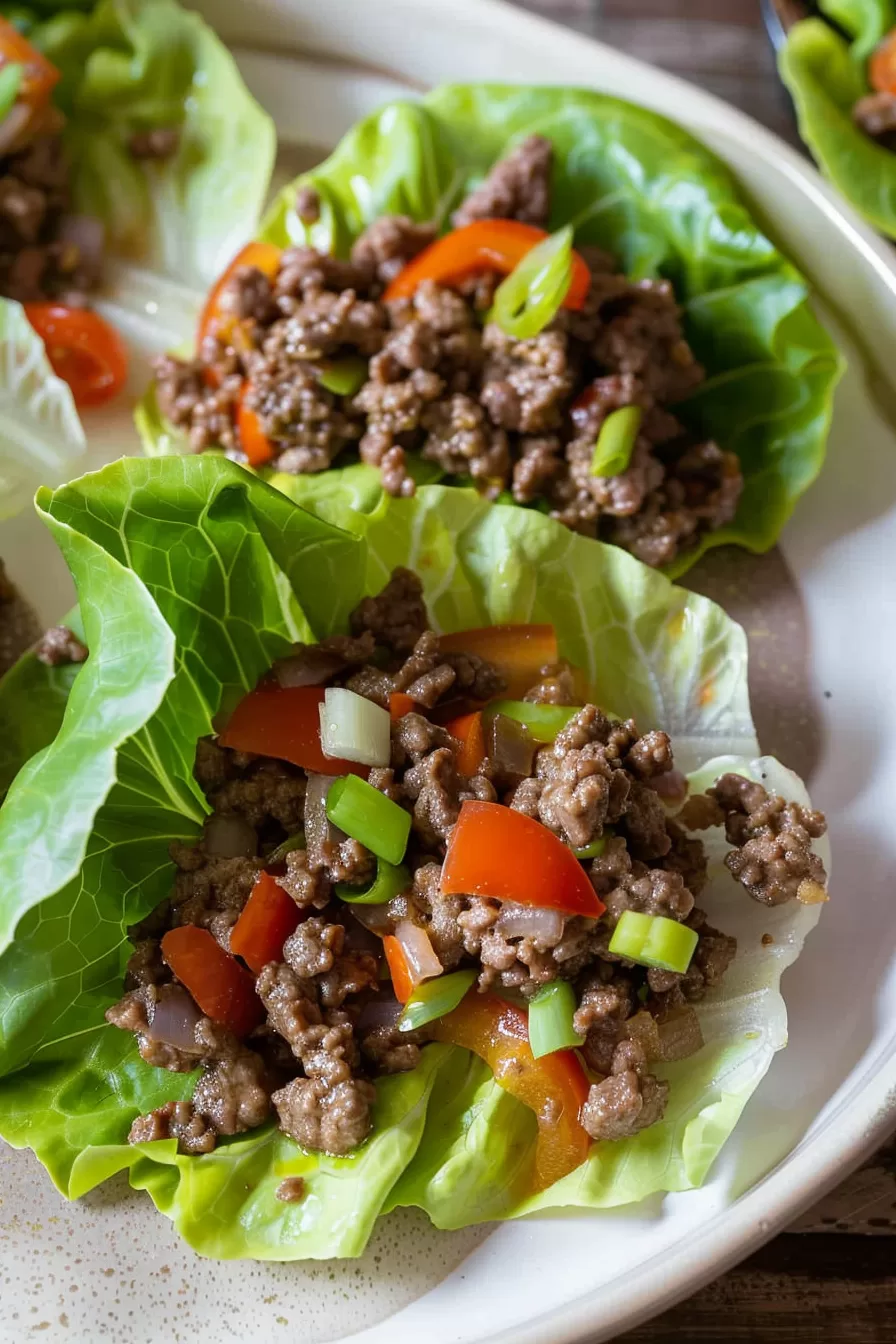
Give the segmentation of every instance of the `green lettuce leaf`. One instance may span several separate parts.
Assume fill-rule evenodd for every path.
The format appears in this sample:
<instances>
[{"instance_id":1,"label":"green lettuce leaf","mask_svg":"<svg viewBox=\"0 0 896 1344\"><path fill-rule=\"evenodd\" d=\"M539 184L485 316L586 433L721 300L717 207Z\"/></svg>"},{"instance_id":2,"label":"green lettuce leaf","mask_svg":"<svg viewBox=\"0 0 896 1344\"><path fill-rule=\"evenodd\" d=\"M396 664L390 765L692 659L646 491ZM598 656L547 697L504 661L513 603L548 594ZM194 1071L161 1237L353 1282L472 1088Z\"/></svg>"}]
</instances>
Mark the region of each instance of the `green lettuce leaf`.
<instances>
[{"instance_id":1,"label":"green lettuce leaf","mask_svg":"<svg viewBox=\"0 0 896 1344\"><path fill-rule=\"evenodd\" d=\"M28 505L38 484L55 484L76 470L86 448L86 440L69 386L53 373L43 343L28 322L21 304L0 298L0 521Z\"/></svg>"},{"instance_id":2,"label":"green lettuce leaf","mask_svg":"<svg viewBox=\"0 0 896 1344\"><path fill-rule=\"evenodd\" d=\"M65 136L72 163L76 208L104 220L113 250L202 289L216 277L255 228L268 188L277 143L273 123L246 90L232 56L200 17L171 0L102 0L89 14L67 10L33 26L28 35L60 69L62 78L55 97L68 118ZM180 132L178 149L170 159L141 163L130 156L127 145L133 131L176 126Z\"/></svg>"},{"instance_id":3,"label":"green lettuce leaf","mask_svg":"<svg viewBox=\"0 0 896 1344\"><path fill-rule=\"evenodd\" d=\"M555 146L552 229L572 222L577 242L596 244L613 251L631 277L669 277L684 305L687 335L710 376L697 395L679 408L683 419L741 457L747 484L736 519L677 561L672 572L681 573L708 547L734 542L761 552L773 544L797 500L820 471L841 359L810 309L806 282L754 223L724 165L684 131L648 110L584 90L483 85L438 88L417 104L393 103L356 125L324 164L300 178L321 195L320 220L305 227L295 213L296 182L284 188L264 221L260 236L279 244L306 243L344 255L362 229L383 212L445 223L453 206L515 142L534 132L548 136ZM186 451L185 438L161 423L150 393L140 426L147 453ZM331 471L293 488L307 504L332 492Z\"/></svg>"},{"instance_id":4,"label":"green lettuce leaf","mask_svg":"<svg viewBox=\"0 0 896 1344\"><path fill-rule=\"evenodd\" d=\"M808 19L794 26L779 57L780 75L791 93L797 111L800 133L825 176L875 228L896 238L896 155L867 136L852 120L852 109L857 101L871 91L866 74L866 60L883 36L896 26L896 5L890 0L821 0L820 9L843 28L852 39L851 45L822 18Z\"/></svg>"},{"instance_id":5,"label":"green lettuce leaf","mask_svg":"<svg viewBox=\"0 0 896 1344\"><path fill-rule=\"evenodd\" d=\"M128 459L39 497L39 510L62 548L76 581L89 657L72 678L68 699L28 660L0 684L0 727L34 708L36 723L6 754L39 749L19 770L0 813L0 1136L35 1151L62 1192L74 1198L123 1169L200 1253L226 1258L296 1259L359 1255L378 1214L401 1204L418 1205L443 1228L557 1207L603 1208L700 1183L787 1032L779 973L797 955L819 907L758 907L734 883L721 862L725 839L715 836L706 906L712 919L738 936L741 952L724 983L700 1008L706 1045L695 1058L668 1068L674 1099L663 1125L622 1144L597 1146L583 1167L535 1199L527 1198L534 1146L533 1115L496 1086L486 1067L457 1048L427 1047L418 1070L381 1081L372 1139L356 1153L339 1160L305 1152L271 1127L226 1141L207 1157L179 1158L169 1142L130 1147L125 1138L136 1114L189 1093L193 1080L151 1069L136 1056L131 1038L104 1023L104 1009L118 997L127 954L126 927L152 909L171 887L170 840L196 836L206 807L191 776L196 740L292 641L341 629L361 594L377 591L397 563L421 574L433 622L442 631L505 621L553 620L563 653L585 667L601 704L673 732L678 760L700 787L724 769L740 769L802 799L800 783L771 760L759 759L749 711L744 633L708 600L679 589L623 552L579 537L537 512L485 504L473 491L428 484L411 500L369 502L360 469L352 479L361 511L336 492L328 521L295 507L278 491L221 457ZM307 1197L294 1207L275 1200L275 1187L286 1174L305 1178Z\"/></svg>"}]
</instances>

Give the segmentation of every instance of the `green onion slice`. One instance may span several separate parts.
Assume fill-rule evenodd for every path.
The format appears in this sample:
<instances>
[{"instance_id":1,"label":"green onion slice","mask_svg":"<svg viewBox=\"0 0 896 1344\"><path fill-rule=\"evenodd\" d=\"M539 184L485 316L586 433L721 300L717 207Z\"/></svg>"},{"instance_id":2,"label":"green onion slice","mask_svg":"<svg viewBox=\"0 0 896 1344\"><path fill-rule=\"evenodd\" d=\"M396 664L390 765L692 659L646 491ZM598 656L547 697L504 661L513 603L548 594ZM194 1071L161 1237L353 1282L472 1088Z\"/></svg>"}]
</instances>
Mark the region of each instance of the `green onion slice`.
<instances>
[{"instance_id":1,"label":"green onion slice","mask_svg":"<svg viewBox=\"0 0 896 1344\"><path fill-rule=\"evenodd\" d=\"M581 706L561 706L510 700L496 700L488 704L484 713L490 718L503 715L525 725L532 736L540 743L552 743L559 733L580 711Z\"/></svg>"},{"instance_id":2,"label":"green onion slice","mask_svg":"<svg viewBox=\"0 0 896 1344\"><path fill-rule=\"evenodd\" d=\"M346 688L326 688L324 701L320 707L320 735L322 752L327 756L379 767L388 766L391 755L391 726L389 712L377 703Z\"/></svg>"},{"instance_id":3,"label":"green onion slice","mask_svg":"<svg viewBox=\"0 0 896 1344\"><path fill-rule=\"evenodd\" d=\"M613 412L606 417L599 432L591 464L591 474L600 477L611 477L619 475L627 470L642 422L643 412L639 406L627 406Z\"/></svg>"},{"instance_id":4,"label":"green onion slice","mask_svg":"<svg viewBox=\"0 0 896 1344\"><path fill-rule=\"evenodd\" d=\"M573 851L577 859L582 860L592 859L601 856L605 851L608 839L613 832L608 827L603 834L594 840L587 845L574 849Z\"/></svg>"},{"instance_id":5,"label":"green onion slice","mask_svg":"<svg viewBox=\"0 0 896 1344\"><path fill-rule=\"evenodd\" d=\"M338 777L329 789L326 800L326 813L332 823L365 846L378 857L393 865L399 865L404 856L411 827L411 815L401 807L358 776L351 775Z\"/></svg>"},{"instance_id":6,"label":"green onion slice","mask_svg":"<svg viewBox=\"0 0 896 1344\"><path fill-rule=\"evenodd\" d=\"M574 229L569 224L531 248L495 291L494 304L489 316L505 333L517 339L526 339L536 336L552 321L568 293L573 271L572 245Z\"/></svg>"},{"instance_id":7,"label":"green onion slice","mask_svg":"<svg viewBox=\"0 0 896 1344\"><path fill-rule=\"evenodd\" d=\"M265 866L278 864L284 862L288 854L297 850L306 848L305 833L302 831L290 836L267 855L264 861Z\"/></svg>"},{"instance_id":8,"label":"green onion slice","mask_svg":"<svg viewBox=\"0 0 896 1344\"><path fill-rule=\"evenodd\" d=\"M444 974L423 982L411 994L398 1020L399 1031L409 1032L450 1013L457 1007L475 982L477 974L476 970L463 970L448 974Z\"/></svg>"},{"instance_id":9,"label":"green onion slice","mask_svg":"<svg viewBox=\"0 0 896 1344\"><path fill-rule=\"evenodd\" d=\"M341 882L336 884L336 895L347 904L381 904L390 900L408 888L411 882L409 870L403 865L395 865L377 857L377 873L368 888L360 888L351 884Z\"/></svg>"},{"instance_id":10,"label":"green onion slice","mask_svg":"<svg viewBox=\"0 0 896 1344\"><path fill-rule=\"evenodd\" d=\"M583 1044L584 1038L574 1030L573 1017L577 1007L575 994L571 984L564 980L556 980L541 988L530 1001L528 1017L529 1041L533 1056L537 1059L561 1049L572 1048Z\"/></svg>"},{"instance_id":11,"label":"green onion slice","mask_svg":"<svg viewBox=\"0 0 896 1344\"><path fill-rule=\"evenodd\" d=\"M0 119L5 118L12 108L17 100L24 72L24 66L17 62L11 62L0 67Z\"/></svg>"},{"instance_id":12,"label":"green onion slice","mask_svg":"<svg viewBox=\"0 0 896 1344\"><path fill-rule=\"evenodd\" d=\"M674 920L660 916L652 916L629 910L622 914L610 940L609 951L643 966L681 973L687 970L698 941L697 932Z\"/></svg>"},{"instance_id":13,"label":"green onion slice","mask_svg":"<svg viewBox=\"0 0 896 1344\"><path fill-rule=\"evenodd\" d=\"M357 356L351 356L342 359L323 362L316 367L316 377L322 387L340 396L354 396L367 379L368 368L367 361Z\"/></svg>"}]
</instances>

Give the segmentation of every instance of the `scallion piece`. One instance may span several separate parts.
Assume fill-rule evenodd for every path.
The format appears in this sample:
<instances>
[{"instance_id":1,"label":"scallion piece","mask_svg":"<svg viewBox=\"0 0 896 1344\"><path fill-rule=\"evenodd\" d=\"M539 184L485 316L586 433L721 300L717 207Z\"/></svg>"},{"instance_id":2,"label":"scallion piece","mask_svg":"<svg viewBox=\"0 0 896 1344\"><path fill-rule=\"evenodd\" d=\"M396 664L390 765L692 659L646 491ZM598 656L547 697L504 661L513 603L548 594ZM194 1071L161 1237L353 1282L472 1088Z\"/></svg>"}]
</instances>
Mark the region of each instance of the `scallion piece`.
<instances>
[{"instance_id":1,"label":"scallion piece","mask_svg":"<svg viewBox=\"0 0 896 1344\"><path fill-rule=\"evenodd\" d=\"M573 269L572 249L573 229L567 225L532 248L499 286L495 293L494 304L489 316L505 333L517 339L527 339L535 336L551 322L569 291Z\"/></svg>"},{"instance_id":2,"label":"scallion piece","mask_svg":"<svg viewBox=\"0 0 896 1344\"><path fill-rule=\"evenodd\" d=\"M599 432L591 463L591 475L601 477L613 477L621 474L627 470L642 422L643 412L639 406L626 406L610 413L604 421Z\"/></svg>"},{"instance_id":3,"label":"scallion piece","mask_svg":"<svg viewBox=\"0 0 896 1344\"><path fill-rule=\"evenodd\" d=\"M266 866L278 864L284 862L289 853L306 847L305 832L298 832L285 840L267 855L264 861Z\"/></svg>"},{"instance_id":4,"label":"scallion piece","mask_svg":"<svg viewBox=\"0 0 896 1344\"><path fill-rule=\"evenodd\" d=\"M681 973L687 970L698 941L698 934L687 926L669 918L627 910L621 916L609 943L609 951L643 966Z\"/></svg>"},{"instance_id":5,"label":"scallion piece","mask_svg":"<svg viewBox=\"0 0 896 1344\"><path fill-rule=\"evenodd\" d=\"M326 813L332 823L365 846L378 857L393 865L398 865L404 857L411 825L411 816L404 809L359 777L352 775L336 778L329 790L326 801Z\"/></svg>"},{"instance_id":6,"label":"scallion piece","mask_svg":"<svg viewBox=\"0 0 896 1344\"><path fill-rule=\"evenodd\" d=\"M351 356L338 360L328 361L317 366L316 377L321 386L337 395L348 397L354 395L367 379L368 367L367 362L360 357Z\"/></svg>"},{"instance_id":7,"label":"scallion piece","mask_svg":"<svg viewBox=\"0 0 896 1344\"><path fill-rule=\"evenodd\" d=\"M18 62L8 62L0 70L0 119L5 118L17 100L21 86L24 73L24 66Z\"/></svg>"},{"instance_id":8,"label":"scallion piece","mask_svg":"<svg viewBox=\"0 0 896 1344\"><path fill-rule=\"evenodd\" d=\"M575 849L573 851L577 859L582 860L592 859L601 856L605 851L608 839L611 832L607 832L586 845Z\"/></svg>"},{"instance_id":9,"label":"scallion piece","mask_svg":"<svg viewBox=\"0 0 896 1344\"><path fill-rule=\"evenodd\" d=\"M558 979L542 987L530 1001L528 1013L529 1041L533 1056L537 1059L561 1049L572 1048L583 1044L584 1038L574 1030L573 1017L577 1007L575 994L572 985L567 981Z\"/></svg>"},{"instance_id":10,"label":"scallion piece","mask_svg":"<svg viewBox=\"0 0 896 1344\"><path fill-rule=\"evenodd\" d=\"M410 873L404 865L394 865L378 857L376 875L368 888L360 888L348 883L336 883L336 896L345 902L352 904L382 904L403 892L411 883Z\"/></svg>"},{"instance_id":11,"label":"scallion piece","mask_svg":"<svg viewBox=\"0 0 896 1344\"><path fill-rule=\"evenodd\" d=\"M462 970L430 979L418 985L409 998L398 1020L398 1029L403 1032L408 1032L447 1015L457 1007L473 985L477 974L476 970Z\"/></svg>"},{"instance_id":12,"label":"scallion piece","mask_svg":"<svg viewBox=\"0 0 896 1344\"><path fill-rule=\"evenodd\" d=\"M389 712L373 701L346 688L327 688L324 700L320 707L320 727L321 745L324 755L374 766L388 766L391 754L391 726Z\"/></svg>"},{"instance_id":13,"label":"scallion piece","mask_svg":"<svg viewBox=\"0 0 896 1344\"><path fill-rule=\"evenodd\" d=\"M489 719L498 715L503 715L525 725L534 739L541 743L552 743L559 733L579 712L580 706L561 706L510 700L498 700L489 703L485 711Z\"/></svg>"}]
</instances>

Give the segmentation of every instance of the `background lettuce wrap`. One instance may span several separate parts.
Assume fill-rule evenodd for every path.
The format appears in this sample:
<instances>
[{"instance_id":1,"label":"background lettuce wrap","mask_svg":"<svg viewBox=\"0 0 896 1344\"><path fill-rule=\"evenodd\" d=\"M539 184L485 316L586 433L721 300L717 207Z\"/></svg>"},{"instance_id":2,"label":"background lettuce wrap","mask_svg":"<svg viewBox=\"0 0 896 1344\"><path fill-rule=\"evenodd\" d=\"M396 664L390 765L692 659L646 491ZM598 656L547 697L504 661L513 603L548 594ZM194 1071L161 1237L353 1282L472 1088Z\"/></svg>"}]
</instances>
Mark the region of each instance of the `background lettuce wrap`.
<instances>
[{"instance_id":1,"label":"background lettuce wrap","mask_svg":"<svg viewBox=\"0 0 896 1344\"><path fill-rule=\"evenodd\" d=\"M129 1036L105 1024L103 1012L118 997L127 953L125 927L151 910L171 888L170 840L197 835L206 805L191 775L196 744L222 704L233 703L293 641L338 630L361 595L379 590L396 563L420 573L434 624L443 631L503 621L553 621L563 653L586 669L599 702L673 734L678 762L702 789L725 769L751 771L779 791L804 800L800 781L758 751L749 712L744 633L707 599L687 593L618 550L576 536L538 513L485 504L471 491L428 486L412 500L379 503L338 531L230 462L201 458L119 462L51 493L42 491L37 506L74 572L89 658L73 678L26 659L0 685L0 770L10 777L15 753L38 752L19 770L0 813L0 1134L14 1145L32 1147L64 1194L74 1198L124 1168L201 1254L283 1260L359 1255L379 1214L399 1205L419 1205L443 1228L559 1207L604 1208L700 1183L787 1033L778 980L818 916L818 906L757 907L721 866L725 845L710 841L712 883L703 902L710 917L739 938L739 955L722 985L699 1008L706 1045L695 1057L661 1068L673 1086L666 1119L626 1142L596 1145L585 1165L534 1199L526 1196L535 1143L535 1115L495 1085L487 1067L458 1048L428 1046L416 1071L380 1080L373 1136L344 1159L305 1153L272 1126L222 1143L209 1156L180 1157L173 1141L130 1147L125 1138L135 1115L192 1091L193 1077L163 1073L142 1063ZM276 1200L275 1187L287 1175L303 1175L308 1193L296 1206Z\"/></svg>"},{"instance_id":2,"label":"background lettuce wrap","mask_svg":"<svg viewBox=\"0 0 896 1344\"><path fill-rule=\"evenodd\" d=\"M746 483L736 518L675 561L673 571L682 572L709 546L735 542L760 551L772 546L795 503L821 469L839 363L837 352L809 308L807 284L753 222L726 167L688 134L654 113L610 97L575 89L475 85L440 87L418 103L392 103L354 127L324 164L284 189L264 221L260 236L277 244L304 243L345 256L365 226L382 214L398 213L448 226L450 211L507 151L533 132L548 137L554 146L551 228L573 223L577 244L596 244L612 252L630 278L668 277L684 307L686 336L709 376L697 393L675 408L688 425L739 456ZM151 389L137 415L146 451L152 455L187 451L185 438L163 421ZM276 485L307 503L338 493L343 474L339 469L310 478L277 477ZM312 185L323 201L320 220L305 227L295 213L296 187ZM374 506L379 498L378 476L370 469L362 506ZM359 508L355 476L346 498Z\"/></svg>"},{"instance_id":3,"label":"background lettuce wrap","mask_svg":"<svg viewBox=\"0 0 896 1344\"><path fill-rule=\"evenodd\" d=\"M891 0L819 0L819 10L840 27L846 38L820 18L811 18L794 25L778 60L781 75L795 102L801 135L825 175L872 225L892 237L896 237L896 154L869 137L853 120L852 112L856 103L871 91L867 74L867 61L879 42L896 26L896 4Z\"/></svg>"}]
</instances>

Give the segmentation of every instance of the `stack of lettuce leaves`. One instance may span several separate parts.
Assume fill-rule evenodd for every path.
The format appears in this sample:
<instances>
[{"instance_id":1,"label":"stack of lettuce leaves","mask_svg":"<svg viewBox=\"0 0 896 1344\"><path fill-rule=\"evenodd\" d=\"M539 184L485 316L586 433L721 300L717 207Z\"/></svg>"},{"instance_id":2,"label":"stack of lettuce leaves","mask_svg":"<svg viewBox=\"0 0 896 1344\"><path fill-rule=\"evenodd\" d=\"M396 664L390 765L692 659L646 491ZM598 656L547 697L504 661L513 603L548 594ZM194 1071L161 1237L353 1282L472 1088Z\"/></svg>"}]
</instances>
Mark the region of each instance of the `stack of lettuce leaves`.
<instances>
[{"instance_id":1,"label":"stack of lettuce leaves","mask_svg":"<svg viewBox=\"0 0 896 1344\"><path fill-rule=\"evenodd\" d=\"M282 246L305 243L344 257L364 227L383 214L398 213L446 227L453 208L518 141L535 132L551 139L555 150L551 229L573 224L577 244L596 244L610 251L630 278L669 278L684 309L686 335L709 376L694 396L675 409L689 426L739 455L746 484L736 518L674 562L678 574L709 547L732 542L760 552L769 548L822 465L840 359L830 339L810 308L806 281L758 229L724 164L685 132L657 114L611 97L576 89L473 85L439 87L418 103L394 102L355 126L323 165L284 188L262 225L260 237ZM295 478L264 471L293 498L318 511L375 508L381 495L376 471L351 465L318 475ZM186 438L163 420L151 388L138 413L138 427L149 455L187 452ZM315 187L323 203L319 221L306 227L295 214L296 188L303 183ZM418 479L433 480L432 464L417 463Z\"/></svg>"},{"instance_id":2,"label":"stack of lettuce leaves","mask_svg":"<svg viewBox=\"0 0 896 1344\"><path fill-rule=\"evenodd\" d=\"M664 1121L626 1141L596 1145L582 1167L536 1197L528 1194L536 1131L535 1115L496 1084L486 1065L458 1047L428 1045L416 1071L380 1080L373 1135L356 1153L338 1159L304 1152L272 1125L220 1143L212 1155L179 1157L174 1140L129 1147L127 1133L136 1115L191 1092L194 1078L153 1069L139 1059L132 1037L104 1023L104 1010L119 997L128 948L125 931L168 894L173 876L169 842L197 837L207 806L191 774L196 742L292 643L339 631L361 595L379 590L396 564L419 572L436 629L455 630L497 622L551 621L564 655L585 669L598 704L672 733L678 764L701 790L725 770L738 770L801 802L807 798L797 777L759 752L749 712L744 632L708 600L682 590L619 550L579 537L538 512L485 504L472 490L425 485L413 500L385 501L345 517L346 531L300 508L251 473L213 456L121 461L38 498L38 509L72 570L80 601L75 620L91 651L81 668L46 668L29 655L0 684L0 789L10 784L0 815L0 1134L13 1145L33 1149L62 1193L76 1198L123 1169L203 1255L281 1260L358 1255L379 1215L399 1206L418 1205L442 1229L554 1208L603 1209L700 1184L787 1033L779 974L797 955L820 910L795 903L771 909L753 903L723 867L724 837L710 837L711 883L702 901L712 921L738 937L739 953L724 982L699 1007L705 1047L686 1061L658 1066L672 1086ZM307 1195L298 1205L277 1201L275 1187L290 1174L304 1177Z\"/></svg>"},{"instance_id":3,"label":"stack of lettuce leaves","mask_svg":"<svg viewBox=\"0 0 896 1344\"><path fill-rule=\"evenodd\" d=\"M891 237L896 237L896 153L873 140L853 122L852 111L856 103L870 92L866 63L877 45L896 25L896 3L892 0L819 0L818 8L837 28L820 17L807 19L793 26L779 60L780 73L794 100L801 134L823 173L873 226Z\"/></svg>"}]
</instances>

